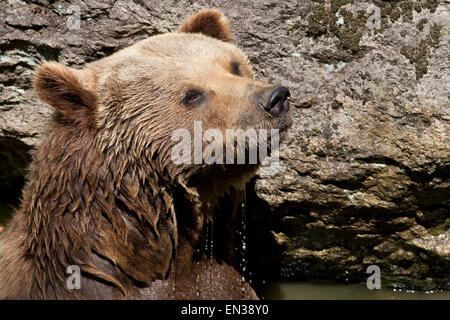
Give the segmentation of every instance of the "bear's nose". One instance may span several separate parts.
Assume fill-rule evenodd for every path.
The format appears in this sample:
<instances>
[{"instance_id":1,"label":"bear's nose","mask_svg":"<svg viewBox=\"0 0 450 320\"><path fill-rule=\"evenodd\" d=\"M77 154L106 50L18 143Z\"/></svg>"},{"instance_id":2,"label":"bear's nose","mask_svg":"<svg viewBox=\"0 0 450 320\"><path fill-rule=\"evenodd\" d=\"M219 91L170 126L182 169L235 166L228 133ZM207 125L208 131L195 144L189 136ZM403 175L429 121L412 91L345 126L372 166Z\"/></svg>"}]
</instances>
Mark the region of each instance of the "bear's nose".
<instances>
[{"instance_id":1,"label":"bear's nose","mask_svg":"<svg viewBox=\"0 0 450 320\"><path fill-rule=\"evenodd\" d=\"M274 116L278 117L285 114L289 111L289 100L291 95L289 89L283 86L278 86L269 94L269 98L264 108L268 112Z\"/></svg>"}]
</instances>

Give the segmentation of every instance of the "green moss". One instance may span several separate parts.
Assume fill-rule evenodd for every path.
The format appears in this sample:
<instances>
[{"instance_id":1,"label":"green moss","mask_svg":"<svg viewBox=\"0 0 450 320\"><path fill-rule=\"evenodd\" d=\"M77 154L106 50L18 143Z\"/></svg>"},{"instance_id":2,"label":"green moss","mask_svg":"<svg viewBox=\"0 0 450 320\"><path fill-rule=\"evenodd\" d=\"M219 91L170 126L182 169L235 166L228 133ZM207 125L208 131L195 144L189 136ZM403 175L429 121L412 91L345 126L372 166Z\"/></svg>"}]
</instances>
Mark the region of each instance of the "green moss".
<instances>
[{"instance_id":1,"label":"green moss","mask_svg":"<svg viewBox=\"0 0 450 320\"><path fill-rule=\"evenodd\" d=\"M441 28L443 27L437 24L433 24L431 27L430 32L430 38L429 43L432 47L436 48L438 45L440 40L441 34Z\"/></svg>"},{"instance_id":2,"label":"green moss","mask_svg":"<svg viewBox=\"0 0 450 320\"><path fill-rule=\"evenodd\" d=\"M415 66L416 72L416 79L418 80L423 77L423 75L427 73L428 61L427 57L429 53L429 49L427 45L425 40L421 40L418 46L413 47L411 46L403 46L399 52L406 57Z\"/></svg>"},{"instance_id":3,"label":"green moss","mask_svg":"<svg viewBox=\"0 0 450 320\"><path fill-rule=\"evenodd\" d=\"M389 25L389 21L394 22L398 21L401 17L405 22L411 22L413 18L413 11L420 12L424 9L428 9L432 13L434 13L439 4L439 0L420 0L416 1L408 0L398 0L388 1L378 0L374 0L374 4L379 7L381 12L382 24L381 29L383 30Z\"/></svg>"},{"instance_id":4,"label":"green moss","mask_svg":"<svg viewBox=\"0 0 450 320\"><path fill-rule=\"evenodd\" d=\"M342 102L338 101L339 100L334 99L331 105L332 109L336 110L339 109L343 108L343 106Z\"/></svg>"},{"instance_id":5,"label":"green moss","mask_svg":"<svg viewBox=\"0 0 450 320\"><path fill-rule=\"evenodd\" d=\"M348 4L354 3L354 0L338 0L330 1L328 6L323 3L323 1L315 0L316 4L308 18L308 27L306 31L307 36L315 38L323 36L328 37L337 37L339 41L336 46L348 54L344 57L340 57L341 60L348 62L364 55L364 51L360 46L360 41L363 33L366 29L367 18L367 13L364 9L354 13L343 7ZM412 22L414 11L420 11L425 8L434 13L440 1L428 1L396 0L390 1L374 0L374 4L380 8L381 20L381 28L373 32L381 32L387 28L393 22L400 20L407 22ZM428 64L427 59L429 53L427 48L420 48L420 46L413 48L404 48L403 51L416 66L416 75L419 80L427 71ZM432 43L437 43L440 36L440 30L430 35L431 40L420 45L429 45L429 41ZM419 22L418 28L423 29L425 22ZM341 16L344 20L344 24L338 24L338 21ZM333 62L328 60L322 62L331 63Z\"/></svg>"},{"instance_id":6,"label":"green moss","mask_svg":"<svg viewBox=\"0 0 450 320\"><path fill-rule=\"evenodd\" d=\"M335 58L327 56L322 57L318 57L319 61L327 63L334 63L333 59L348 62L361 57L366 53L360 45L360 41L363 33L367 30L366 24L368 19L366 10L361 10L354 13L343 7L348 4L354 3L354 0L338 0L330 1L328 6L323 3L323 0L315 0L316 4L308 18L308 27L306 31L307 36L317 38L322 36L329 37L334 37L338 38L337 47L344 52ZM373 32L382 32L394 22L400 20L406 22L412 22L414 11L421 12L424 8L434 13L439 4L438 0L427 1L423 0L416 1L408 0L394 0L390 1L374 0L374 4L380 8L381 20L381 28ZM424 76L428 71L428 60L430 53L430 47L436 47L439 42L441 34L441 27L437 25L433 25L430 30L430 36L425 40L420 41L418 45L401 48L401 53L413 63L416 69L416 79L418 80ZM417 24L417 28L422 31L427 20L423 19ZM344 21L343 25L338 23L340 16Z\"/></svg>"},{"instance_id":7,"label":"green moss","mask_svg":"<svg viewBox=\"0 0 450 320\"><path fill-rule=\"evenodd\" d=\"M311 37L319 37L328 33L328 27L330 24L330 17L328 13L324 7L318 5L314 8L309 16L308 20L309 24L306 34Z\"/></svg>"},{"instance_id":8,"label":"green moss","mask_svg":"<svg viewBox=\"0 0 450 320\"><path fill-rule=\"evenodd\" d=\"M422 19L418 22L417 26L416 26L419 31L423 31L425 24L429 21L425 18Z\"/></svg>"},{"instance_id":9,"label":"green moss","mask_svg":"<svg viewBox=\"0 0 450 320\"><path fill-rule=\"evenodd\" d=\"M341 7L351 3L353 3L356 1L352 0L336 0L334 1L330 1L330 7L332 12L334 13L338 12Z\"/></svg>"},{"instance_id":10,"label":"green moss","mask_svg":"<svg viewBox=\"0 0 450 320\"><path fill-rule=\"evenodd\" d=\"M434 13L439 5L440 0L426 0L422 6L424 8L425 8L429 9L431 13Z\"/></svg>"},{"instance_id":11,"label":"green moss","mask_svg":"<svg viewBox=\"0 0 450 320\"><path fill-rule=\"evenodd\" d=\"M346 58L341 58L343 61L348 62L355 58L359 58L361 55L361 49L359 45L362 35L362 31L365 30L365 25L367 18L362 10L354 14L342 6L355 2L351 0L339 0L330 2L330 7L328 8L322 4L319 4L314 7L308 18L309 25L306 33L308 36L316 38L322 36L333 37L337 37L339 41L337 44L339 48L349 53ZM344 24L338 25L339 16L344 19ZM326 61L327 63L331 63L333 61Z\"/></svg>"},{"instance_id":12,"label":"green moss","mask_svg":"<svg viewBox=\"0 0 450 320\"><path fill-rule=\"evenodd\" d=\"M411 22L413 18L413 14L414 6L412 2L410 1L401 1L403 2L399 2L398 6L401 10L403 18L403 21L410 22Z\"/></svg>"},{"instance_id":13,"label":"green moss","mask_svg":"<svg viewBox=\"0 0 450 320\"><path fill-rule=\"evenodd\" d=\"M447 218L443 223L433 227L427 229L430 234L434 236L437 236L446 232L450 229L450 218Z\"/></svg>"},{"instance_id":14,"label":"green moss","mask_svg":"<svg viewBox=\"0 0 450 320\"><path fill-rule=\"evenodd\" d=\"M416 73L416 79L418 80L422 78L428 71L428 60L430 53L430 48L436 48L439 43L441 35L441 25L433 24L430 29L430 33L426 40L421 40L417 46L405 46L401 48L401 54L407 58L415 65Z\"/></svg>"}]
</instances>

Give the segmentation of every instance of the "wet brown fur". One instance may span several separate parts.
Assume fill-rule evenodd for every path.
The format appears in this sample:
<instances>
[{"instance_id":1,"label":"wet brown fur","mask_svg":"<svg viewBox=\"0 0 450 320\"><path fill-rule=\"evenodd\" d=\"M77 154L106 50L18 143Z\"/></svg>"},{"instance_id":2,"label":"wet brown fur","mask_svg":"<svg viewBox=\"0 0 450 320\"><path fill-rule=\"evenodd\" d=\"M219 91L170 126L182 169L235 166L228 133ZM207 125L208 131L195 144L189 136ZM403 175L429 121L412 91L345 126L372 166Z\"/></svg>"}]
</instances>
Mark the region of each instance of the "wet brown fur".
<instances>
[{"instance_id":1,"label":"wet brown fur","mask_svg":"<svg viewBox=\"0 0 450 320\"><path fill-rule=\"evenodd\" d=\"M199 33L228 42L232 41L229 24L226 18L217 10L212 9L199 12L197 15L190 18L183 23L180 30L187 33Z\"/></svg>"},{"instance_id":2,"label":"wet brown fur","mask_svg":"<svg viewBox=\"0 0 450 320\"><path fill-rule=\"evenodd\" d=\"M236 220L236 210L243 186L256 171L257 166L239 166L173 165L169 154L174 143L170 139L171 132L178 128L192 128L193 120L201 120L207 127L220 129L244 127L273 128L283 126L282 120L273 119L255 106L254 97L271 86L255 80L245 55L231 43L228 23L219 11L205 10L186 21L179 32L149 38L94 63L81 70L75 70L56 63L48 63L36 69L35 88L40 98L57 109L50 128L34 156L20 207L0 238L0 299L137 299L196 298L247 299L258 298L248 283L240 283L241 275L233 266L231 250ZM213 220L219 216L222 231L218 228L215 236L216 254L209 260L204 253L195 259L195 249L201 244L206 224ZM180 105L184 92L193 85L208 91L208 99L202 107L190 108ZM66 286L68 265L79 265L82 271L81 290L69 290ZM233 74L232 63L239 63L241 76ZM228 208L224 210L219 204L225 197ZM252 123L242 122L242 118L253 119Z\"/></svg>"}]
</instances>

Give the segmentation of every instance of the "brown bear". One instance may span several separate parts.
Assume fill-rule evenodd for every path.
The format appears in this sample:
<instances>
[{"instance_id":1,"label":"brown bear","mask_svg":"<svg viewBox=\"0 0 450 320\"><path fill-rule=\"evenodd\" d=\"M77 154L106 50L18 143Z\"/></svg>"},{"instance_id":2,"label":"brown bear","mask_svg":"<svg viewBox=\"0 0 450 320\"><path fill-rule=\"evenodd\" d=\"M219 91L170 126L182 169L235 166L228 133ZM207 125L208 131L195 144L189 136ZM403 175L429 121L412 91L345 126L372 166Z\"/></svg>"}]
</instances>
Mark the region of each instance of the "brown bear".
<instances>
[{"instance_id":1,"label":"brown bear","mask_svg":"<svg viewBox=\"0 0 450 320\"><path fill-rule=\"evenodd\" d=\"M289 109L289 90L284 87L271 85L256 80L246 57L232 42L229 25L225 17L217 10L210 9L202 11L186 20L177 32L151 37L86 66L83 70L69 68L54 62L45 63L36 70L34 84L38 97L56 109L48 133L35 153L20 207L0 237L0 299L256 299L257 295L248 283L242 281L233 252L238 208L244 184L254 175L259 164L199 163L175 163L172 156L174 147L179 141L172 139L173 132L181 127L193 134L194 122L202 122L203 130L213 128L222 133L231 128L277 130L283 134L293 122ZM204 250L204 242L209 238L214 245ZM78 267L80 278L69 278L77 274Z\"/></svg>"}]
</instances>

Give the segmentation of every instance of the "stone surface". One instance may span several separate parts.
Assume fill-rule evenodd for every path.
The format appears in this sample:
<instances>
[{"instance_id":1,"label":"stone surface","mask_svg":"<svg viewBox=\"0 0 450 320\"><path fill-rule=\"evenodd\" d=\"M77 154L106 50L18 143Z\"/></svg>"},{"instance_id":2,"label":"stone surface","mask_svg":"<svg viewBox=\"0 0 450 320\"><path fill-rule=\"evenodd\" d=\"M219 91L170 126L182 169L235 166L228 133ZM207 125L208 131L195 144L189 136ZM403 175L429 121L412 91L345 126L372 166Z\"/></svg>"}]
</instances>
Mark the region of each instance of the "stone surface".
<instances>
[{"instance_id":1,"label":"stone surface","mask_svg":"<svg viewBox=\"0 0 450 320\"><path fill-rule=\"evenodd\" d=\"M37 99L31 88L33 67L45 60L57 60L67 65L79 67L149 36L175 30L184 18L204 7L220 8L230 19L236 42L248 55L259 78L291 87L295 123L280 153L280 163L274 172L263 168L248 189L249 266L255 279L284 278L291 279L316 278L364 282L367 277L366 268L372 264L380 265L383 285L422 290L450 289L450 103L450 1L384 1L324 0L282 1L176 1L159 0L109 1L91 0L66 2L49 0L21 1L0 1L0 137L7 137L0 150L16 149L17 160L26 156L29 147L37 147L52 111ZM80 28L76 30L78 11Z\"/></svg>"}]
</instances>

